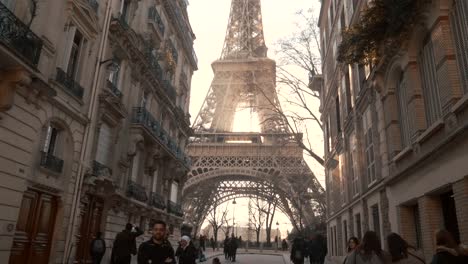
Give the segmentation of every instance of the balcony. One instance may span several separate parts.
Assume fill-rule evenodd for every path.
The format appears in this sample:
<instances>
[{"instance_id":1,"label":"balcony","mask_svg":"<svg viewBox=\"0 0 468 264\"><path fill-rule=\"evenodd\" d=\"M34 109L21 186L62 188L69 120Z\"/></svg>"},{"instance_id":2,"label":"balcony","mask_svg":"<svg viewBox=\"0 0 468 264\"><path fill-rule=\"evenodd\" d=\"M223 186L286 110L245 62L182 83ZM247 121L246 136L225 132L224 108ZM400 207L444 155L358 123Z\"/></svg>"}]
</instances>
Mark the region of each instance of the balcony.
<instances>
[{"instance_id":1,"label":"balcony","mask_svg":"<svg viewBox=\"0 0 468 264\"><path fill-rule=\"evenodd\" d=\"M175 63L177 64L178 60L178 54L177 50L174 45L172 41L168 40L167 42L167 46L169 51L171 54L173 58Z\"/></svg>"},{"instance_id":2,"label":"balcony","mask_svg":"<svg viewBox=\"0 0 468 264\"><path fill-rule=\"evenodd\" d=\"M122 93L115 84L108 80L107 81L107 87L113 94L119 98L122 98Z\"/></svg>"},{"instance_id":3,"label":"balcony","mask_svg":"<svg viewBox=\"0 0 468 264\"><path fill-rule=\"evenodd\" d=\"M142 186L133 181L129 181L128 183L127 192L126 191L127 196L141 202L145 202L149 199L148 198L145 188Z\"/></svg>"},{"instance_id":4,"label":"balcony","mask_svg":"<svg viewBox=\"0 0 468 264\"><path fill-rule=\"evenodd\" d=\"M88 0L89 5L90 5L95 12L98 12L99 7L99 3L95 0Z\"/></svg>"},{"instance_id":5,"label":"balcony","mask_svg":"<svg viewBox=\"0 0 468 264\"><path fill-rule=\"evenodd\" d=\"M154 7L149 8L148 19L155 23L161 35L164 35L165 30L165 26L156 8Z\"/></svg>"},{"instance_id":6,"label":"balcony","mask_svg":"<svg viewBox=\"0 0 468 264\"><path fill-rule=\"evenodd\" d=\"M149 204L154 207L158 209L164 210L166 208L166 204L163 196L160 195L154 192L151 192Z\"/></svg>"},{"instance_id":7,"label":"balcony","mask_svg":"<svg viewBox=\"0 0 468 264\"><path fill-rule=\"evenodd\" d=\"M189 157L177 146L177 142L170 138L168 133L162 127L160 122L153 117L147 110L141 107L137 107L133 109L132 123L142 125L151 135L154 138L171 154L179 160L182 164L188 168L191 166L191 161Z\"/></svg>"},{"instance_id":8,"label":"balcony","mask_svg":"<svg viewBox=\"0 0 468 264\"><path fill-rule=\"evenodd\" d=\"M169 200L167 202L168 208L167 206L168 212L169 213L179 217L183 217L183 211L181 205L173 202Z\"/></svg>"},{"instance_id":9,"label":"balcony","mask_svg":"<svg viewBox=\"0 0 468 264\"><path fill-rule=\"evenodd\" d=\"M98 176L96 177L103 176L108 176L112 175L112 169L103 164L100 163L96 161L93 161L93 175Z\"/></svg>"},{"instance_id":10,"label":"balcony","mask_svg":"<svg viewBox=\"0 0 468 264\"><path fill-rule=\"evenodd\" d=\"M150 47L149 46L146 50L145 55L146 59L150 66L151 70L155 75L158 79L158 80L162 80L163 76L163 71L158 61L158 57L155 53L155 50Z\"/></svg>"},{"instance_id":11,"label":"balcony","mask_svg":"<svg viewBox=\"0 0 468 264\"><path fill-rule=\"evenodd\" d=\"M82 99L84 92L84 88L71 77L61 69L57 67L57 70L56 81L62 85L68 91L75 96L81 99Z\"/></svg>"},{"instance_id":12,"label":"balcony","mask_svg":"<svg viewBox=\"0 0 468 264\"><path fill-rule=\"evenodd\" d=\"M5 5L0 2L0 43L6 46L18 55L24 59L27 63L36 67L38 64L43 43L41 39L29 29L29 27L23 23L20 19L16 17L14 13L9 10Z\"/></svg>"},{"instance_id":13,"label":"balcony","mask_svg":"<svg viewBox=\"0 0 468 264\"><path fill-rule=\"evenodd\" d=\"M45 168L57 173L61 173L63 169L63 167L64 161L48 153L41 151L41 155L40 166L44 168Z\"/></svg>"}]
</instances>

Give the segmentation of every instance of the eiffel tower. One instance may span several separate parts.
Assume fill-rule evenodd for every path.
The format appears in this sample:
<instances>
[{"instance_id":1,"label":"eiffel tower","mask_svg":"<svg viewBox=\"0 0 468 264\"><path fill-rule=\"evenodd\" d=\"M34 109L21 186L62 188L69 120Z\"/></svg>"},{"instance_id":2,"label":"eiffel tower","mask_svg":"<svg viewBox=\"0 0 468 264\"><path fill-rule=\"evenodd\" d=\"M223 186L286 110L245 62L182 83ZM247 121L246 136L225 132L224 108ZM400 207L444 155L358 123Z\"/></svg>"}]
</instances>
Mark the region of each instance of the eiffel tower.
<instances>
[{"instance_id":1,"label":"eiffel tower","mask_svg":"<svg viewBox=\"0 0 468 264\"><path fill-rule=\"evenodd\" d=\"M193 126L195 133L188 146L188 152L193 164L183 191L184 208L187 222L191 223L196 229L200 227L210 210L223 202L242 197L250 198L255 197L268 201L277 201L277 208L287 215L294 226L299 228L312 223L325 213L325 197L323 189L303 159L303 151L296 141L303 135L291 133L284 118L278 113L281 109L276 91L276 62L267 57L267 48L265 44L260 0L232 0L229 20L224 45L220 59L212 63L214 78L206 98ZM239 107L247 107L258 116L259 132L233 132L234 119Z\"/></svg>"}]
</instances>

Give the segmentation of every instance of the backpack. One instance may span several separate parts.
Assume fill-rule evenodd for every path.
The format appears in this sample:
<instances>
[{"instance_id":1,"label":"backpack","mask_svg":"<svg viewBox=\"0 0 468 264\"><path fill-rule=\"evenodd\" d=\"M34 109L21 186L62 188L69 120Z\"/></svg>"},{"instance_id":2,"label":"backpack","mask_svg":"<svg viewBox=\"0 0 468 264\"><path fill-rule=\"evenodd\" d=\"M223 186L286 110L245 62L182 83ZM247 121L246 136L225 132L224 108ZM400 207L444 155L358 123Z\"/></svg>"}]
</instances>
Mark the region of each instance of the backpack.
<instances>
[{"instance_id":1,"label":"backpack","mask_svg":"<svg viewBox=\"0 0 468 264\"><path fill-rule=\"evenodd\" d=\"M103 253L105 250L104 241L100 239L96 239L98 240L95 240L92 247L92 251L96 253Z\"/></svg>"}]
</instances>

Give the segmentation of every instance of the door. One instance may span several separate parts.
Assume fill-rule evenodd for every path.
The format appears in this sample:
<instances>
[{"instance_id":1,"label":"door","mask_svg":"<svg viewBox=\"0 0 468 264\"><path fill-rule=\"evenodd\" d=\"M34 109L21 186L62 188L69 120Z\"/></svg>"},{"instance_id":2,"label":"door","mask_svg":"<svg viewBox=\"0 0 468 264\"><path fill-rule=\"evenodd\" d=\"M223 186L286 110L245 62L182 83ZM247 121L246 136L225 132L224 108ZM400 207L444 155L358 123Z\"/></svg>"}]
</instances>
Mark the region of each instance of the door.
<instances>
[{"instance_id":1,"label":"door","mask_svg":"<svg viewBox=\"0 0 468 264\"><path fill-rule=\"evenodd\" d=\"M10 256L10 264L47 264L49 260L49 256L57 209L57 202L56 197L44 193L28 190L24 194L17 223Z\"/></svg>"},{"instance_id":2,"label":"door","mask_svg":"<svg viewBox=\"0 0 468 264\"><path fill-rule=\"evenodd\" d=\"M91 263L91 259L89 251L90 247L90 243L95 236L96 232L101 231L100 227L102 216L103 205L103 201L96 196L88 195L87 202L82 205L83 210L82 214L82 218L80 230L80 234L78 240L76 259L78 263Z\"/></svg>"}]
</instances>

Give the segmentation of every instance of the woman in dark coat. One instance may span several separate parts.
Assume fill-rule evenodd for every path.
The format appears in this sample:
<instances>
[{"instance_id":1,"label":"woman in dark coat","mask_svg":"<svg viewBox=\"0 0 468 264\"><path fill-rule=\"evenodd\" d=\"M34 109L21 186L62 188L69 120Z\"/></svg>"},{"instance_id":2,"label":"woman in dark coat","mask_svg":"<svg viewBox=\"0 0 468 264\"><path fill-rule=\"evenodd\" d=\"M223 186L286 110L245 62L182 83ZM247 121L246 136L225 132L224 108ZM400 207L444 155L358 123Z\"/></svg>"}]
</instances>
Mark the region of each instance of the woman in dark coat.
<instances>
[{"instance_id":1,"label":"woman in dark coat","mask_svg":"<svg viewBox=\"0 0 468 264\"><path fill-rule=\"evenodd\" d=\"M178 259L178 263L181 264L196 264L197 254L197 250L190 241L190 238L187 236L183 236L181 239L180 244L176 251L176 254L175 254Z\"/></svg>"}]
</instances>

